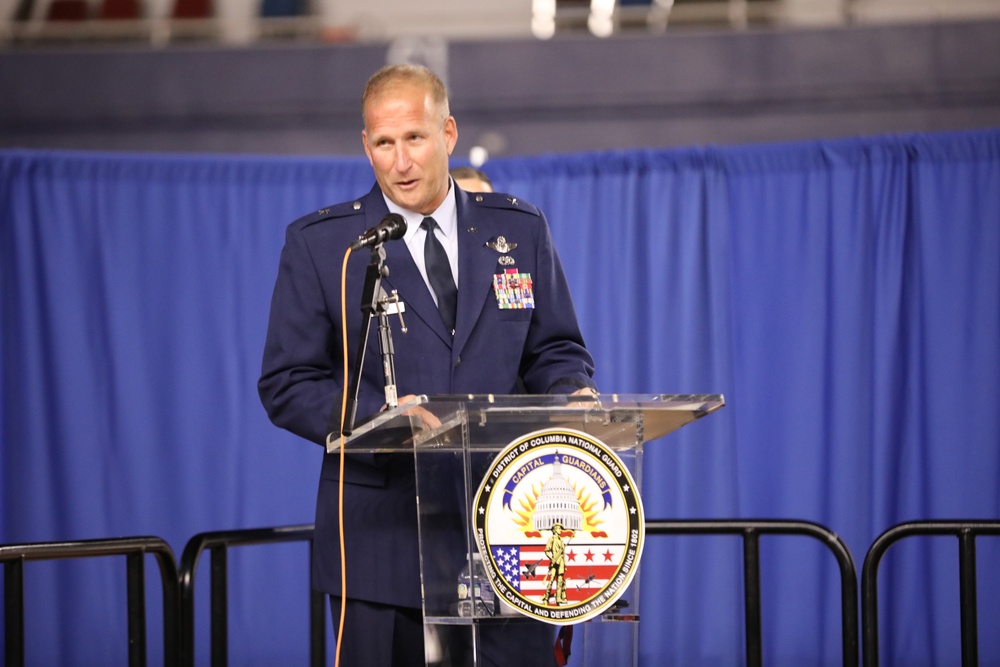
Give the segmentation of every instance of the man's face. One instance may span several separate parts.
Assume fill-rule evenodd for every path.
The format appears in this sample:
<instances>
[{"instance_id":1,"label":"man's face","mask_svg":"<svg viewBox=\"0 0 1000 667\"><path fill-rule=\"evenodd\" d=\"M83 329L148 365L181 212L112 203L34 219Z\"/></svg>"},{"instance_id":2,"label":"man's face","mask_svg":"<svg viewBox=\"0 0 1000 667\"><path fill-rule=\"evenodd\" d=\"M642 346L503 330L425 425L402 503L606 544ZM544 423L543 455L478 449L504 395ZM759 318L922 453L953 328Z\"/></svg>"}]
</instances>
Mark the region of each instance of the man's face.
<instances>
[{"instance_id":1,"label":"man's face","mask_svg":"<svg viewBox=\"0 0 1000 667\"><path fill-rule=\"evenodd\" d=\"M429 94L420 87L410 83L399 83L370 102L365 112L365 129L362 134L366 152L383 193L393 202L405 209L427 215L433 212L443 201L449 189L448 160L457 140L457 128L453 117L448 117L443 124Z\"/></svg>"}]
</instances>

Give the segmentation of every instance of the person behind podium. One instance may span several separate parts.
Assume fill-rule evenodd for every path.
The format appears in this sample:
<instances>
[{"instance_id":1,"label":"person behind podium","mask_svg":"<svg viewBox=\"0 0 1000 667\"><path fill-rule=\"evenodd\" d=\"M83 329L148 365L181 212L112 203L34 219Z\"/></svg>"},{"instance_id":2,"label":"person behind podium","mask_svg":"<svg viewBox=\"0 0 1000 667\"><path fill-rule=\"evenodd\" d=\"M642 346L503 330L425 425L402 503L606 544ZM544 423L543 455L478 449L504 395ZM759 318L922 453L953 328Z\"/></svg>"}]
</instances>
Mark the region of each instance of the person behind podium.
<instances>
[{"instance_id":1,"label":"person behind podium","mask_svg":"<svg viewBox=\"0 0 1000 667\"><path fill-rule=\"evenodd\" d=\"M595 393L594 364L581 335L567 282L544 215L527 201L499 193L468 194L455 186L447 166L459 134L442 81L422 66L399 65L382 68L370 77L362 96L363 144L377 183L358 199L320 209L288 225L273 294L258 391L272 423L320 445L329 433L340 434L343 382L341 326L341 262L347 247L393 212L407 220L405 236L382 245L389 274L382 282L386 291L395 290L405 305L405 335L394 315L391 324L398 395L517 393L518 386L533 394ZM339 656L344 667L425 665L413 455L409 454L348 455L344 473L344 526L347 578L345 630ZM315 518L312 585L330 594L335 629L339 621L341 586L338 516L339 453L323 455ZM385 381L374 330L359 381L358 423L383 409ZM354 252L347 265L347 335L357 335L362 323L359 304L370 252ZM531 276L531 289L510 303L493 288L509 269ZM526 653L544 660L516 664L552 664L552 627L537 622L545 631L543 644L523 642ZM491 658L509 665L515 645ZM455 293L439 297L442 273ZM357 342L348 341L348 363L353 365ZM437 242L444 250L446 261L432 247Z\"/></svg>"},{"instance_id":2,"label":"person behind podium","mask_svg":"<svg viewBox=\"0 0 1000 667\"><path fill-rule=\"evenodd\" d=\"M479 169L467 166L459 166L451 169L450 174L455 184L460 188L468 192L495 192L492 183L486 173Z\"/></svg>"}]
</instances>

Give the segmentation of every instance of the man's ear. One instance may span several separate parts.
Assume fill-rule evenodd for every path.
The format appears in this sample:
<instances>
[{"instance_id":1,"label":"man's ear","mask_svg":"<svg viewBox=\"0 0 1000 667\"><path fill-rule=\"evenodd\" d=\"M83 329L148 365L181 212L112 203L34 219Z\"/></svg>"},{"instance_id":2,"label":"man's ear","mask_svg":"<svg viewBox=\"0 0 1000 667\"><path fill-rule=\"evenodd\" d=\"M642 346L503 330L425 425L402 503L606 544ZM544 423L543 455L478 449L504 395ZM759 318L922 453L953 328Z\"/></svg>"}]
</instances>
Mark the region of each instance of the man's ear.
<instances>
[{"instance_id":1,"label":"man's ear","mask_svg":"<svg viewBox=\"0 0 1000 667\"><path fill-rule=\"evenodd\" d=\"M370 148L368 144L366 131L362 129L362 139L365 153L368 158L370 163L372 162L372 157Z\"/></svg>"},{"instance_id":2,"label":"man's ear","mask_svg":"<svg viewBox=\"0 0 1000 667\"><path fill-rule=\"evenodd\" d=\"M453 116L449 116L446 120L443 128L445 135L448 154L451 155L457 142L458 135L457 124Z\"/></svg>"}]
</instances>

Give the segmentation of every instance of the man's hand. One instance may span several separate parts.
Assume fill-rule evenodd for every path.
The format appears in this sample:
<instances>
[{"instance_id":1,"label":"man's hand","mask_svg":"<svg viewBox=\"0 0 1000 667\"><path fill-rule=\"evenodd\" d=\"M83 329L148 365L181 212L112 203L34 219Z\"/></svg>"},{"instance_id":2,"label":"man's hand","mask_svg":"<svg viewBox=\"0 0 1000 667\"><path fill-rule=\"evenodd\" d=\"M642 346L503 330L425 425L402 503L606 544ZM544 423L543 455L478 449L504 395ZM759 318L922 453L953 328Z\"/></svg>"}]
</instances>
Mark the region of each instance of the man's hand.
<instances>
[{"instance_id":1,"label":"man's hand","mask_svg":"<svg viewBox=\"0 0 1000 667\"><path fill-rule=\"evenodd\" d=\"M570 396L580 396L595 400L568 401L567 407L590 407L594 405L598 396L598 392L592 388L588 387L584 387L571 393Z\"/></svg>"},{"instance_id":2,"label":"man's hand","mask_svg":"<svg viewBox=\"0 0 1000 667\"><path fill-rule=\"evenodd\" d=\"M432 430L441 426L441 422L436 416L421 405L417 405L407 410L402 414L420 419L422 428ZM407 395L400 398L398 404L404 404L417 397L414 395Z\"/></svg>"}]
</instances>

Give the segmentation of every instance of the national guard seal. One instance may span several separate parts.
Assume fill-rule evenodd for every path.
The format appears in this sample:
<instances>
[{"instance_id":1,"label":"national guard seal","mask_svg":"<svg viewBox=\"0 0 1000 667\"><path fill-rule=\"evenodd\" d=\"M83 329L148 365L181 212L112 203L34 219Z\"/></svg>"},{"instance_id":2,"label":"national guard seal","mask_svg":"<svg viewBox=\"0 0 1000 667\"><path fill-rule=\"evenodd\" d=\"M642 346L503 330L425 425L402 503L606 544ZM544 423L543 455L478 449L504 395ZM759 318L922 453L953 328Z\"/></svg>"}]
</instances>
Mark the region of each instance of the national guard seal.
<instances>
[{"instance_id":1,"label":"national guard seal","mask_svg":"<svg viewBox=\"0 0 1000 667\"><path fill-rule=\"evenodd\" d=\"M578 430L557 428L538 431L520 437L505 447L490 465L475 496L473 529L492 586L506 608L545 622L564 626L585 621L609 609L627 588L637 570L644 542L644 519L640 498L630 473L620 458L604 443Z\"/></svg>"}]
</instances>

